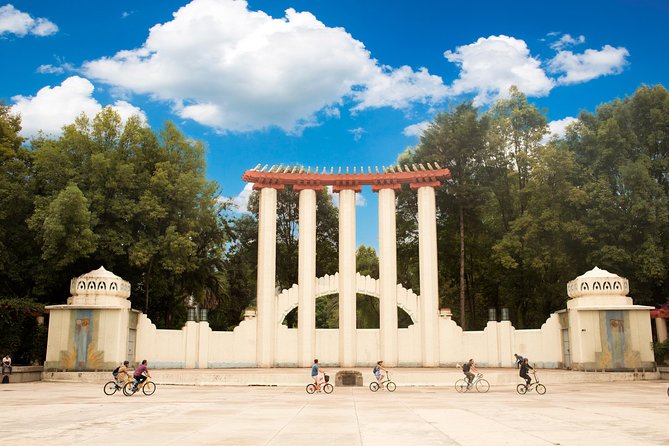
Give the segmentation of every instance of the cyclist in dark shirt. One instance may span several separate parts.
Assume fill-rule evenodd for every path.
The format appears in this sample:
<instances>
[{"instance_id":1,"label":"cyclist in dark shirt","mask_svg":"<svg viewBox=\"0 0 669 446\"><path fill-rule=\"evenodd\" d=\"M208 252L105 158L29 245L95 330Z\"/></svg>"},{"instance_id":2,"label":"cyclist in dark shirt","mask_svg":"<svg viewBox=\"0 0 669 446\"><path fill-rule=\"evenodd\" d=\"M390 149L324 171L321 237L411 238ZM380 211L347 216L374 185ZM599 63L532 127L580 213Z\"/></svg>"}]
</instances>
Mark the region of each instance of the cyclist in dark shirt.
<instances>
[{"instance_id":1,"label":"cyclist in dark shirt","mask_svg":"<svg viewBox=\"0 0 669 446\"><path fill-rule=\"evenodd\" d=\"M525 358L522 363L521 362L519 376L525 379L526 383L526 387L530 387L529 386L531 382L531 378L528 373L529 369L534 369L528 363L528 359Z\"/></svg>"},{"instance_id":2,"label":"cyclist in dark shirt","mask_svg":"<svg viewBox=\"0 0 669 446\"><path fill-rule=\"evenodd\" d=\"M464 364L462 368L463 372L466 376L467 382L468 382L468 386L470 386L475 376L474 373L478 373L478 371L474 365L474 361L475 360L471 359L466 363Z\"/></svg>"}]
</instances>

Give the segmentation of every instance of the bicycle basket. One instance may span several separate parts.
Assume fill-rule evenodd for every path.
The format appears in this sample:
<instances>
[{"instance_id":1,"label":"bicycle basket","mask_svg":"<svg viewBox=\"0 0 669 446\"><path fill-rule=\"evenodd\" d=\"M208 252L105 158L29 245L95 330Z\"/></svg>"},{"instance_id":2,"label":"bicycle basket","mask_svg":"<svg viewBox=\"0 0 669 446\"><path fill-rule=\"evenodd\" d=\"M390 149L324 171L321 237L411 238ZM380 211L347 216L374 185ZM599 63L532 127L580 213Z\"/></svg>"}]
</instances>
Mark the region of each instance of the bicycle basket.
<instances>
[{"instance_id":1,"label":"bicycle basket","mask_svg":"<svg viewBox=\"0 0 669 446\"><path fill-rule=\"evenodd\" d=\"M328 376L330 375L325 374L324 377L325 382L329 382L330 377Z\"/></svg>"}]
</instances>

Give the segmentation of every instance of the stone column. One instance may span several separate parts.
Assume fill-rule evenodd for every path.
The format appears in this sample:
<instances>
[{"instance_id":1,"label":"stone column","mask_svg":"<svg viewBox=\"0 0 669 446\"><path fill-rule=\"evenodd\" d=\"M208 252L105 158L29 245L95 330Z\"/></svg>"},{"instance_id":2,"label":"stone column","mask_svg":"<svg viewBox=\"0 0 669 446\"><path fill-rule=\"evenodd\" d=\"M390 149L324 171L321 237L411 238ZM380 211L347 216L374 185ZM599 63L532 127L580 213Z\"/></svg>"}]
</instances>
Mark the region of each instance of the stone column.
<instances>
[{"instance_id":1,"label":"stone column","mask_svg":"<svg viewBox=\"0 0 669 446\"><path fill-rule=\"evenodd\" d=\"M354 367L356 363L356 251L356 225L355 190L349 189L339 190L339 362L341 367Z\"/></svg>"},{"instance_id":2,"label":"stone column","mask_svg":"<svg viewBox=\"0 0 669 446\"><path fill-rule=\"evenodd\" d=\"M656 329L657 337L658 342L664 342L667 338L667 325L666 320L660 317L656 317L655 320Z\"/></svg>"},{"instance_id":3,"label":"stone column","mask_svg":"<svg viewBox=\"0 0 669 446\"><path fill-rule=\"evenodd\" d=\"M438 367L439 363L438 299L438 277L435 194L434 187L417 184L418 210L419 244L420 289L419 312L419 322L421 326L421 343L422 367Z\"/></svg>"},{"instance_id":4,"label":"stone column","mask_svg":"<svg viewBox=\"0 0 669 446\"><path fill-rule=\"evenodd\" d=\"M312 189L304 189L299 192L299 227L298 294L298 363L300 367L308 367L313 363L315 348L315 298L316 276L316 191Z\"/></svg>"},{"instance_id":5,"label":"stone column","mask_svg":"<svg viewBox=\"0 0 669 446\"><path fill-rule=\"evenodd\" d=\"M379 258L380 324L380 357L386 366L393 367L398 366L398 329L397 306L397 278L396 239L396 219L395 190L391 188L383 188L378 190Z\"/></svg>"},{"instance_id":6,"label":"stone column","mask_svg":"<svg viewBox=\"0 0 669 446\"><path fill-rule=\"evenodd\" d=\"M257 285L257 367L272 367L274 363L274 353L276 322L275 308L276 264L276 225L277 189L270 187L262 187L260 191L259 203L258 240Z\"/></svg>"}]
</instances>

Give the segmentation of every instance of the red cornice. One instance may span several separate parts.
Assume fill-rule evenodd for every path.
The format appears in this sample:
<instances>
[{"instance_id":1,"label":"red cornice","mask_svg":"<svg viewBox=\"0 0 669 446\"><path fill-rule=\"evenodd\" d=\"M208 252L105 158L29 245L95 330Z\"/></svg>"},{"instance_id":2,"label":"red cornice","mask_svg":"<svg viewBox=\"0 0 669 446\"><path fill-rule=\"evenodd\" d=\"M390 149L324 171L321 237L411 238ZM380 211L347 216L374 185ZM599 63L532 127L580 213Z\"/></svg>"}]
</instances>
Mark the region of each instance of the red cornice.
<instances>
[{"instance_id":1,"label":"red cornice","mask_svg":"<svg viewBox=\"0 0 669 446\"><path fill-rule=\"evenodd\" d=\"M312 172L303 168L279 166L277 169L273 166L266 172L266 166L260 170L258 165L255 169L248 170L243 174L242 179L247 182L254 183L254 189L266 187L281 189L290 184L295 190L312 189L318 189L328 186L332 186L334 192L350 189L359 193L363 185L371 185L374 192L386 188L397 190L404 184L408 184L411 188L428 187L438 187L442 182L450 177L450 170L438 167L434 168L429 164L427 168L421 164L410 166L393 166L389 168L382 168L383 172L379 172L377 167L375 174L368 167L368 173L364 173L363 168L361 173L340 173L334 173L334 169L330 169L330 174L324 168L323 173Z\"/></svg>"}]
</instances>

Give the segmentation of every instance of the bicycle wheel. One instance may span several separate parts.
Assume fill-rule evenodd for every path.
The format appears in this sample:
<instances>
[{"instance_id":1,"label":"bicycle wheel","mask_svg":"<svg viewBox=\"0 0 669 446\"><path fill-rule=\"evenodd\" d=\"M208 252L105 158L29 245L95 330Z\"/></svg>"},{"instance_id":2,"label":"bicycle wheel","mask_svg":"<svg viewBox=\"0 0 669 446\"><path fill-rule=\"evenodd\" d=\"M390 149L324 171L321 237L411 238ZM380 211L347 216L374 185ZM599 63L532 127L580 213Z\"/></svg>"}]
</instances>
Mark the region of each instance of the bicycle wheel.
<instances>
[{"instance_id":1,"label":"bicycle wheel","mask_svg":"<svg viewBox=\"0 0 669 446\"><path fill-rule=\"evenodd\" d=\"M132 396L137 391L135 390L134 389L134 383L131 381L125 384L122 389L125 396Z\"/></svg>"},{"instance_id":2,"label":"bicycle wheel","mask_svg":"<svg viewBox=\"0 0 669 446\"><path fill-rule=\"evenodd\" d=\"M379 382L374 381L370 383L369 388L370 390L374 392L378 391L380 387L378 383Z\"/></svg>"},{"instance_id":3,"label":"bicycle wheel","mask_svg":"<svg viewBox=\"0 0 669 446\"><path fill-rule=\"evenodd\" d=\"M329 394L333 392L334 388L332 384L328 383L327 382L324 386L323 384L323 391L327 394Z\"/></svg>"},{"instance_id":4,"label":"bicycle wheel","mask_svg":"<svg viewBox=\"0 0 669 446\"><path fill-rule=\"evenodd\" d=\"M489 382L485 379L480 379L476 384L476 390L479 392L485 393L489 391L490 386Z\"/></svg>"},{"instance_id":5,"label":"bicycle wheel","mask_svg":"<svg viewBox=\"0 0 669 446\"><path fill-rule=\"evenodd\" d=\"M541 395L545 394L546 392L546 387L542 384L537 384L536 387L536 391Z\"/></svg>"},{"instance_id":6,"label":"bicycle wheel","mask_svg":"<svg viewBox=\"0 0 669 446\"><path fill-rule=\"evenodd\" d=\"M386 387L388 391L393 392L396 390L396 385L394 382L390 381L388 383L387 381Z\"/></svg>"},{"instance_id":7,"label":"bicycle wheel","mask_svg":"<svg viewBox=\"0 0 669 446\"><path fill-rule=\"evenodd\" d=\"M527 387L523 384L518 384L516 388L517 392L522 395L524 395L527 391Z\"/></svg>"},{"instance_id":8,"label":"bicycle wheel","mask_svg":"<svg viewBox=\"0 0 669 446\"><path fill-rule=\"evenodd\" d=\"M108 381L104 386L104 393L107 395L111 395L115 394L118 389L116 382L112 381Z\"/></svg>"},{"instance_id":9,"label":"bicycle wheel","mask_svg":"<svg viewBox=\"0 0 669 446\"><path fill-rule=\"evenodd\" d=\"M316 386L313 384L308 384L306 387L306 392L309 394L313 394L316 390Z\"/></svg>"},{"instance_id":10,"label":"bicycle wheel","mask_svg":"<svg viewBox=\"0 0 669 446\"><path fill-rule=\"evenodd\" d=\"M468 386L466 381L463 379L458 379L460 380L456 381L455 386L456 391L460 393L466 392L468 390Z\"/></svg>"},{"instance_id":11,"label":"bicycle wheel","mask_svg":"<svg viewBox=\"0 0 669 446\"><path fill-rule=\"evenodd\" d=\"M148 396L152 395L155 391L156 389L156 385L154 382L150 381L145 384L142 388L143 393Z\"/></svg>"}]
</instances>

